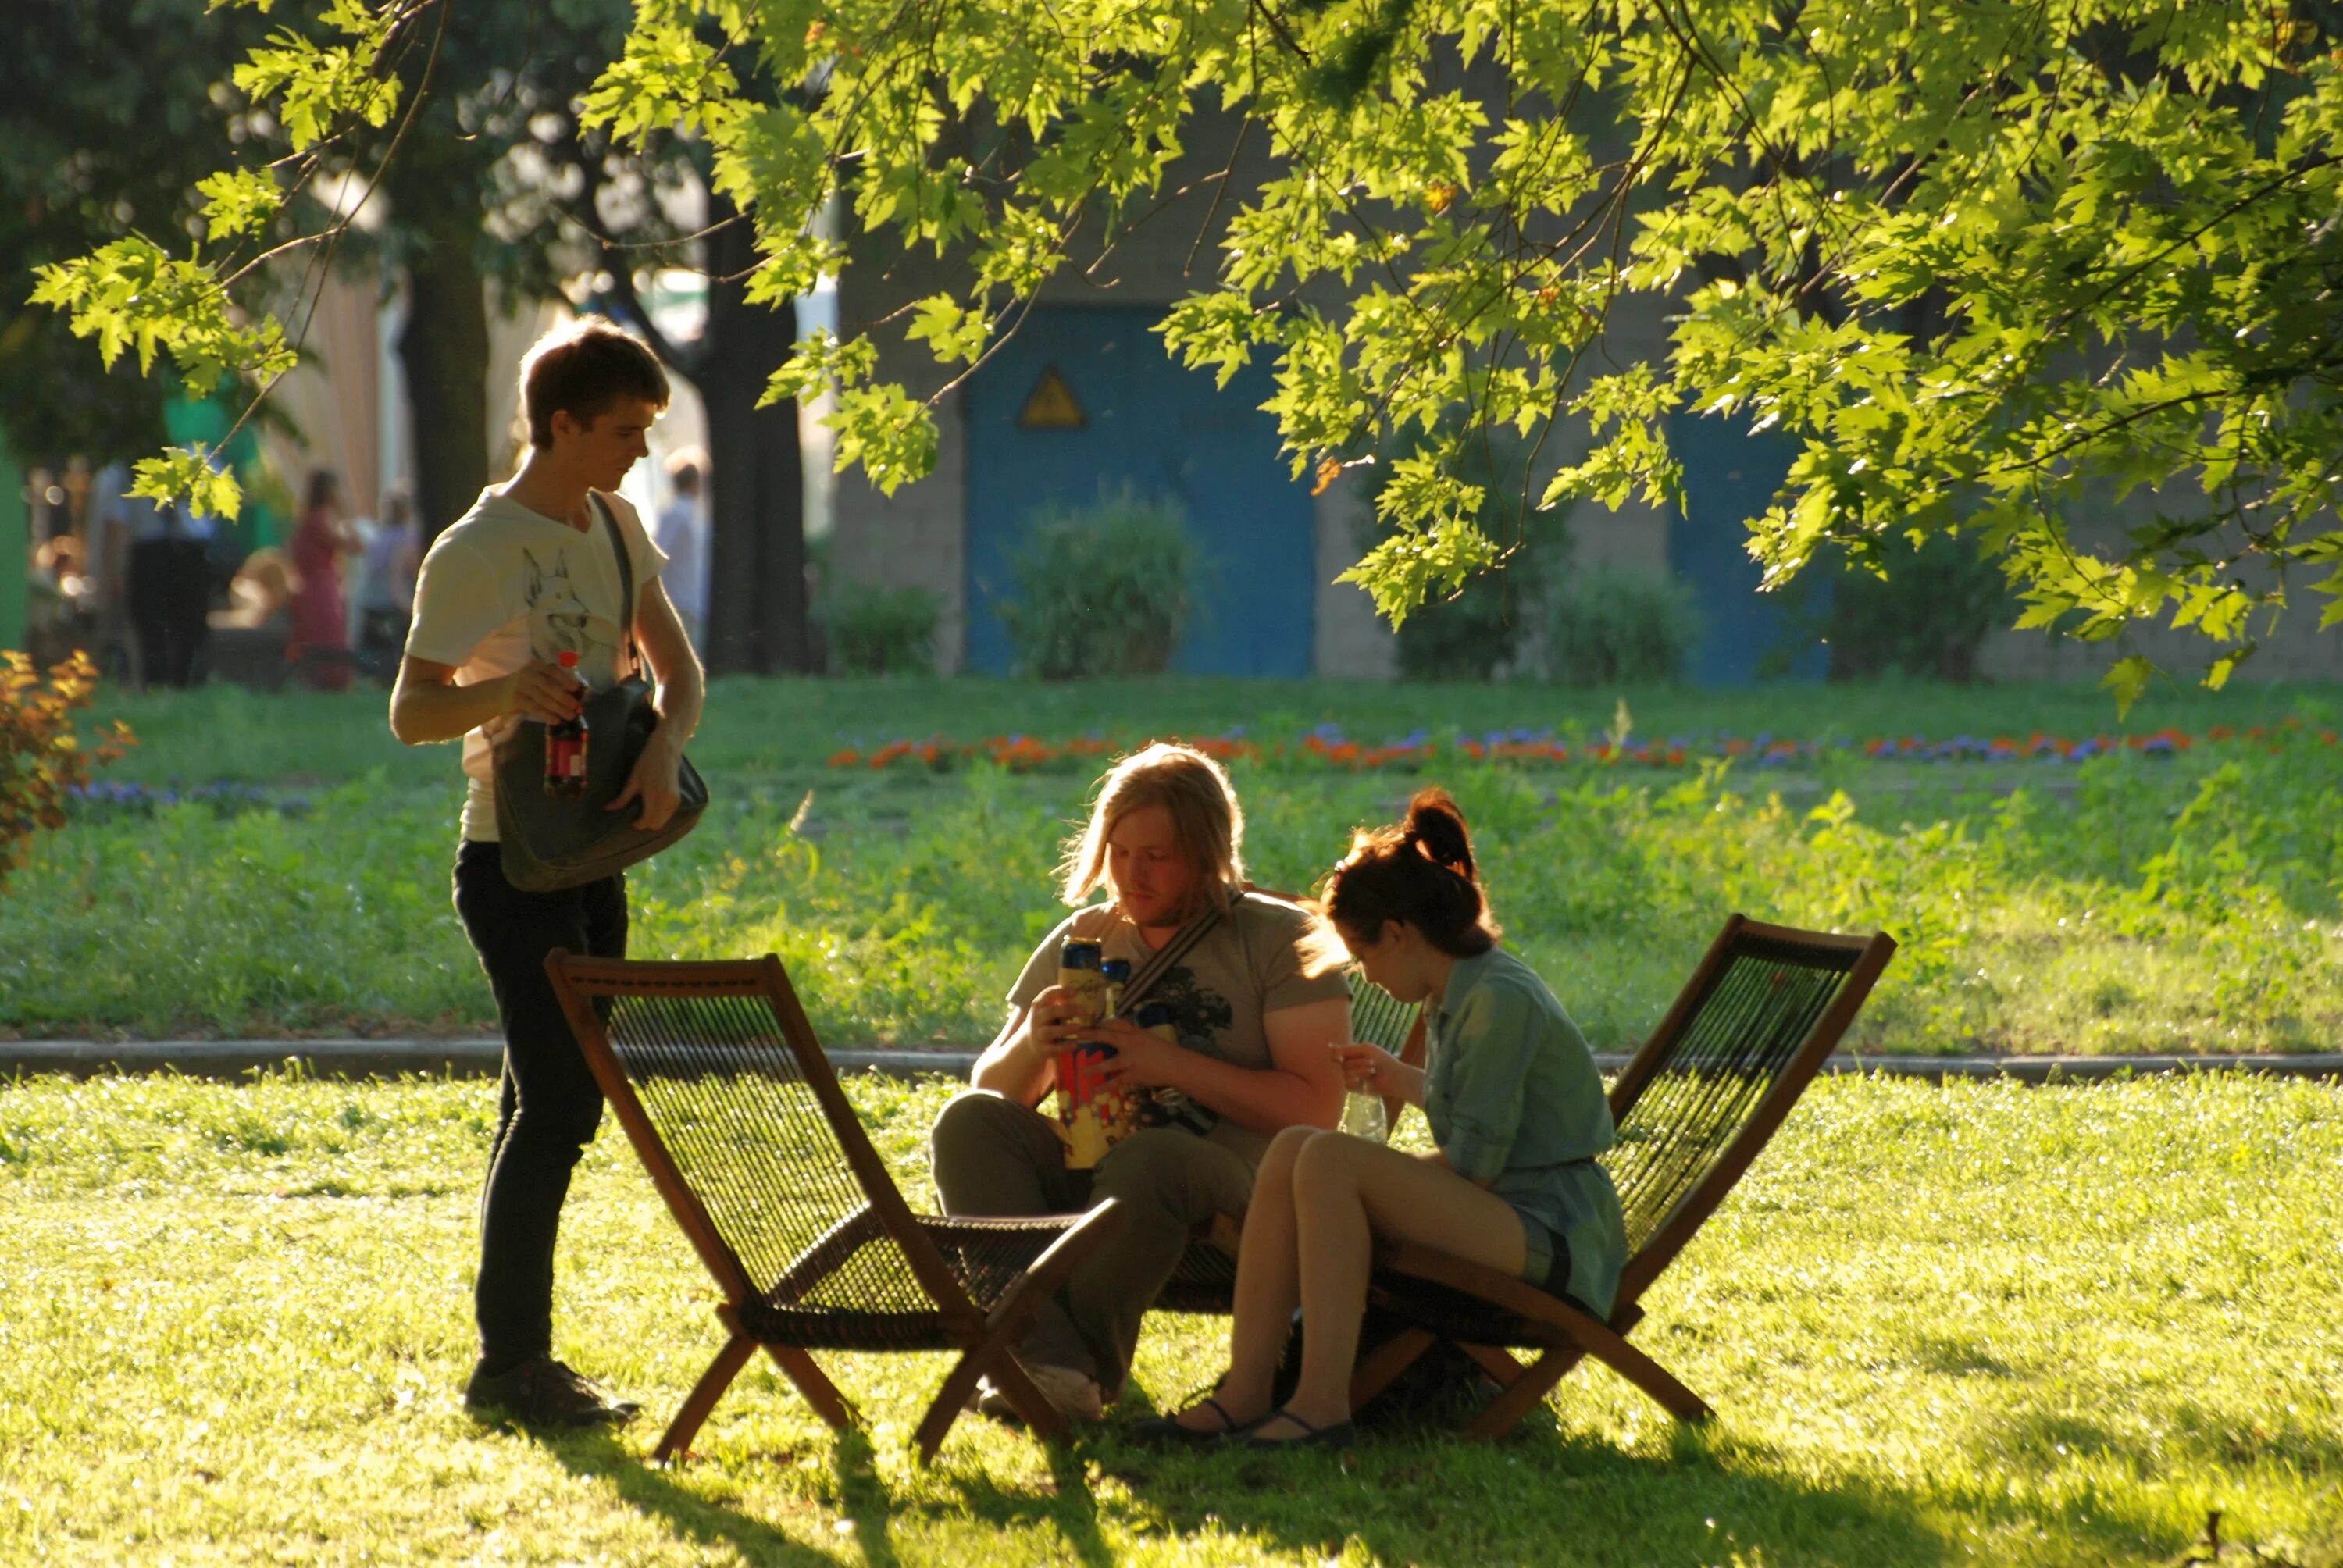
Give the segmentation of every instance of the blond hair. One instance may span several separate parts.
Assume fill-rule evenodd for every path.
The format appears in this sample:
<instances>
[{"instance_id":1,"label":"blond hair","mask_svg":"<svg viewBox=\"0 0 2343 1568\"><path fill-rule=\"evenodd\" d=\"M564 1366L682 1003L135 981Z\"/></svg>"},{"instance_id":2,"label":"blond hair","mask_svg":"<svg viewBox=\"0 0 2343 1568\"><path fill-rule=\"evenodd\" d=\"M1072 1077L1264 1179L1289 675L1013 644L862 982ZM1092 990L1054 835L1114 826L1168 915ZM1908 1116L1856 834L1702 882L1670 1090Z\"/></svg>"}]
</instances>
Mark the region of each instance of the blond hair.
<instances>
[{"instance_id":1,"label":"blond hair","mask_svg":"<svg viewBox=\"0 0 2343 1568\"><path fill-rule=\"evenodd\" d=\"M1069 906L1078 906L1106 881L1110 836L1122 818L1134 810L1161 806L1171 815L1177 846L1196 870L1202 897L1224 907L1243 887L1242 813L1226 772L1217 761L1189 747L1157 742L1118 761L1102 779L1087 826L1068 840L1061 868L1062 897ZM1183 912L1198 913L1201 904Z\"/></svg>"}]
</instances>

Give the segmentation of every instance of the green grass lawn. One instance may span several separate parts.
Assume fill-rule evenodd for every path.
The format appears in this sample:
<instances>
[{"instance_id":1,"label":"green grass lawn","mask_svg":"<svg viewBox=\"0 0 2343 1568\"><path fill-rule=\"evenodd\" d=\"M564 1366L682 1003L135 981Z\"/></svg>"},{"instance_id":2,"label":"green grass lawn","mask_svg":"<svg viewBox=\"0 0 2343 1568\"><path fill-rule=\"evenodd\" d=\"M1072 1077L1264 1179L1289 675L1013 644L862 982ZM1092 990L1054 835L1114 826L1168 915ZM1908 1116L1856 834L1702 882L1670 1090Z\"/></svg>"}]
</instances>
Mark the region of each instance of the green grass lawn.
<instances>
[{"instance_id":1,"label":"green grass lawn","mask_svg":"<svg viewBox=\"0 0 2343 1568\"><path fill-rule=\"evenodd\" d=\"M1236 1563L1852 1565L2177 1563L2220 1507L2224 1535L2308 1568L2343 1563L2342 1218L2332 1194L2343 1151L2343 1091L2236 1078L2128 1081L2081 1091L1825 1079L1653 1297L1640 1338L1718 1409L1714 1423L1684 1430L1599 1368L1574 1375L1515 1441L1480 1449L1420 1432L1373 1438L1347 1458L1145 1453L1115 1436L1139 1412L1192 1391L1219 1365L1224 1325L1168 1315L1150 1322L1132 1393L1104 1427L1054 1452L969 1417L928 1471L914 1463L910 1435L946 1361L837 1357L834 1372L870 1420L867 1433L836 1440L769 1370L751 1370L718 1408L689 1466L656 1472L643 1457L719 1340L709 1286L614 1129L588 1154L563 1236L559 1350L647 1402L647 1418L619 1436L542 1441L474 1426L456 1402L468 1364L475 1201L493 1106L485 1084L197 1083L166 1079L16 1081L0 1096L0 1561L14 1563ZM929 1201L921 1134L946 1089L861 1079L852 1092L915 1203Z\"/></svg>"},{"instance_id":2,"label":"green grass lawn","mask_svg":"<svg viewBox=\"0 0 2343 1568\"><path fill-rule=\"evenodd\" d=\"M1863 1049L1921 1051L2207 1051L2331 1050L2343 1030L2338 897L2343 867L2336 751L2315 734L2341 704L2330 688L2152 694L2129 718L2130 730L2307 723L2262 741L2202 745L2179 757L1928 765L1833 753L1783 769L1527 767L1445 756L1421 770L1351 774L1275 758L1234 763L1257 881L1304 889L1342 852L1353 824L1386 818L1424 780L1452 787L1474 822L1497 914L1602 1048L1630 1047L1651 1026L1725 912L1896 934L1904 949L1851 1040ZM637 953L700 956L779 951L832 1044L980 1042L1026 950L1061 914L1049 890L1059 839L1082 816L1095 761L1020 774L980 764L942 771L828 768L837 747L920 736L1220 734L1236 724L1272 742L1332 720L1372 743L1433 719L1435 732L1546 727L1582 741L1616 722L1616 699L1528 687L1442 688L1188 680L1088 683L719 681L695 753L719 799L699 832L632 877ZM447 904L458 789L452 748L401 749L387 735L380 696L210 692L107 700L143 740L108 779L150 786L235 784L261 793L206 803L96 807L41 841L0 897L0 1033L144 1037L488 1031L489 995ZM1885 686L1626 694L1635 733L1796 737L2089 734L2116 727L2107 698L2087 689Z\"/></svg>"}]
</instances>

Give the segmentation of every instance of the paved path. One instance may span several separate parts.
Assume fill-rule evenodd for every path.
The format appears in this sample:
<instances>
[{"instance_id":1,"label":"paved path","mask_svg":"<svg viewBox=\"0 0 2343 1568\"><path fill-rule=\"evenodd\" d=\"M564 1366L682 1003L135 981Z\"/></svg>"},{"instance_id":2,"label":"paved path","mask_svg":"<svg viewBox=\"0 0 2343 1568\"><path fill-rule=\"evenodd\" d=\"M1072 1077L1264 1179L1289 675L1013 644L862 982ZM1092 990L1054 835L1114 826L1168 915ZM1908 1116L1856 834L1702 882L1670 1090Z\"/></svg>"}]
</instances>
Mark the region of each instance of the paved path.
<instances>
[{"instance_id":1,"label":"paved path","mask_svg":"<svg viewBox=\"0 0 2343 1568\"><path fill-rule=\"evenodd\" d=\"M438 1040L343 1039L287 1040L0 1041L0 1079L43 1072L84 1078L117 1072L172 1072L231 1081L259 1070L279 1070L296 1060L317 1077L345 1079L402 1075L488 1077L499 1071L502 1042L487 1038ZM2331 1080L2343 1079L2343 1053L2186 1056L2069 1056L2011 1058L1836 1053L1825 1069L1834 1072L1874 1072L1933 1080L2007 1077L2028 1082L2103 1080L2127 1072L2244 1071ZM903 1076L935 1073L964 1078L976 1057L972 1049L920 1050L840 1048L829 1054L842 1070L874 1070ZM1597 1052L1597 1063L1609 1072L1624 1065L1625 1055Z\"/></svg>"}]
</instances>

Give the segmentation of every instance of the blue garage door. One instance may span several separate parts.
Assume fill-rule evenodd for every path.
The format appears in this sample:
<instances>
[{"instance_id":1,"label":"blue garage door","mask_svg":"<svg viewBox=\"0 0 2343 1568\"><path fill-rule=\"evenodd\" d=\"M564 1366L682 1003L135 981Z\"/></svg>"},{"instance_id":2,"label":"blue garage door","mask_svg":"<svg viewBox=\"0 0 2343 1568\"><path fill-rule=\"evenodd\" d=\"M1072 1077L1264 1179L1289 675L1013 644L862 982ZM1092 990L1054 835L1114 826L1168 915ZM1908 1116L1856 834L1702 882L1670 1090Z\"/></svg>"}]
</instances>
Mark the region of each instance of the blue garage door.
<instances>
[{"instance_id":1,"label":"blue garage door","mask_svg":"<svg viewBox=\"0 0 2343 1568\"><path fill-rule=\"evenodd\" d=\"M1038 509L1055 504L1081 506L1124 488L1179 504L1189 519L1198 555L1190 622L1172 667L1188 673L1293 677L1310 674L1315 597L1313 508L1306 487L1290 478L1272 417L1259 410L1274 390L1270 372L1257 365L1218 390L1210 373L1187 371L1171 360L1151 327L1162 315L1157 308L1044 307L972 377L967 391L968 666L999 675L1011 668L1011 647L995 606L1016 590L1012 567Z\"/></svg>"},{"instance_id":2,"label":"blue garage door","mask_svg":"<svg viewBox=\"0 0 2343 1568\"><path fill-rule=\"evenodd\" d=\"M1749 554L1748 520L1765 510L1788 470L1796 448L1788 440L1771 435L1754 436L1719 417L1677 415L1669 422L1669 442L1683 465L1686 515L1670 519L1669 568L1694 593L1703 629L1687 674L1698 686L1742 685L1769 675L1819 681L1827 670L1827 651L1812 628L1793 624L1778 598L1759 592L1764 570ZM1827 584L1816 583L1806 607L1816 615L1827 606Z\"/></svg>"}]
</instances>

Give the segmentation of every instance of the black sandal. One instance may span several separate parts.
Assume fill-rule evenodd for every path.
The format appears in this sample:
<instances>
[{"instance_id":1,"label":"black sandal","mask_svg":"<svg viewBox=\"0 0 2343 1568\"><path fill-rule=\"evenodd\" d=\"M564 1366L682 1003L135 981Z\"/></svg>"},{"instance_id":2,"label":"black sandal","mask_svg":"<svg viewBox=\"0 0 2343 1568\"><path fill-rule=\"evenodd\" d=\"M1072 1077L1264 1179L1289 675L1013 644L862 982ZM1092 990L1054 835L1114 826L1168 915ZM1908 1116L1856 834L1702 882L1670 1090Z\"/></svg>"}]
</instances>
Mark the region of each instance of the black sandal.
<instances>
[{"instance_id":1,"label":"black sandal","mask_svg":"<svg viewBox=\"0 0 2343 1568\"><path fill-rule=\"evenodd\" d=\"M1249 1450L1277 1450L1301 1447L1331 1450L1349 1449L1356 1442L1355 1422L1349 1419L1322 1427L1313 1425L1281 1405L1250 1426L1237 1441L1240 1446ZM1258 1435L1260 1429L1282 1419L1298 1428L1302 1435L1287 1439L1266 1439Z\"/></svg>"},{"instance_id":2,"label":"black sandal","mask_svg":"<svg viewBox=\"0 0 2343 1568\"><path fill-rule=\"evenodd\" d=\"M1199 1430L1181 1424L1174 1415L1156 1416L1134 1424L1127 1434L1132 1442L1147 1446L1206 1445L1217 1443L1240 1436L1251 1423L1239 1423L1215 1396L1208 1395L1187 1409L1208 1408L1218 1415L1224 1424L1217 1430Z\"/></svg>"}]
</instances>

